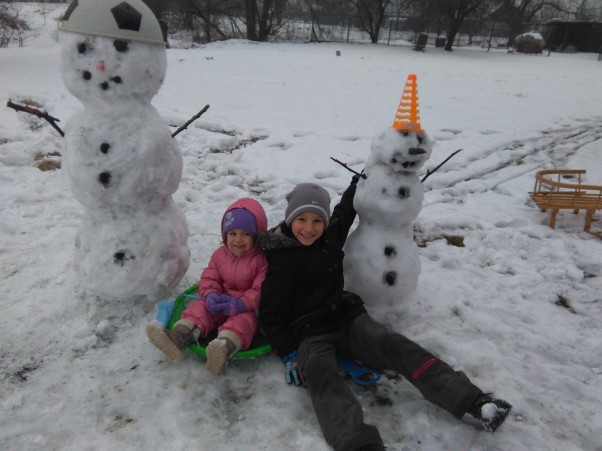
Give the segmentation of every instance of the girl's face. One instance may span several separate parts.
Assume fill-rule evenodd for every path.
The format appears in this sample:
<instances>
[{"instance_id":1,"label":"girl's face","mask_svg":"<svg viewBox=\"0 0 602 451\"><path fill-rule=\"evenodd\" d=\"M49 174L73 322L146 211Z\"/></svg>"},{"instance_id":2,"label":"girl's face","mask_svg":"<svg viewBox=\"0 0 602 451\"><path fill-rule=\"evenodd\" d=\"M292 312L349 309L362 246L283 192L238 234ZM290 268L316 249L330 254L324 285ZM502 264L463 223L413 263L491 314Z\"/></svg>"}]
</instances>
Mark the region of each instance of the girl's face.
<instances>
[{"instance_id":1,"label":"girl's face","mask_svg":"<svg viewBox=\"0 0 602 451\"><path fill-rule=\"evenodd\" d=\"M233 229L226 234L226 245L228 249L232 253L237 256L252 249L254 245L254 240L253 236L241 229Z\"/></svg>"},{"instance_id":2,"label":"girl's face","mask_svg":"<svg viewBox=\"0 0 602 451\"><path fill-rule=\"evenodd\" d=\"M321 237L324 231L324 221L319 213L311 211L305 212L297 216L291 223L291 229L294 237L302 244L306 246L310 246Z\"/></svg>"}]
</instances>

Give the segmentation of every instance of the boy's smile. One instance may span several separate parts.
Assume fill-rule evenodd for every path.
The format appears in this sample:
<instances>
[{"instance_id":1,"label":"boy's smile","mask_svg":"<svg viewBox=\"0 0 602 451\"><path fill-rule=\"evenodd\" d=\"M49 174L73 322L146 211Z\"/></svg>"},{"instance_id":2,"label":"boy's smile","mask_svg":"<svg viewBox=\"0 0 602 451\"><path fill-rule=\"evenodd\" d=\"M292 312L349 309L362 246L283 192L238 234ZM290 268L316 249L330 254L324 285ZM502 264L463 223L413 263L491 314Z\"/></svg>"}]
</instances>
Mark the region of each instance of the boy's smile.
<instances>
[{"instance_id":1,"label":"boy's smile","mask_svg":"<svg viewBox=\"0 0 602 451\"><path fill-rule=\"evenodd\" d=\"M321 215L312 211L308 211L297 216L291 223L291 230L294 237L302 244L306 246L310 246L321 237L324 231L324 221Z\"/></svg>"}]
</instances>

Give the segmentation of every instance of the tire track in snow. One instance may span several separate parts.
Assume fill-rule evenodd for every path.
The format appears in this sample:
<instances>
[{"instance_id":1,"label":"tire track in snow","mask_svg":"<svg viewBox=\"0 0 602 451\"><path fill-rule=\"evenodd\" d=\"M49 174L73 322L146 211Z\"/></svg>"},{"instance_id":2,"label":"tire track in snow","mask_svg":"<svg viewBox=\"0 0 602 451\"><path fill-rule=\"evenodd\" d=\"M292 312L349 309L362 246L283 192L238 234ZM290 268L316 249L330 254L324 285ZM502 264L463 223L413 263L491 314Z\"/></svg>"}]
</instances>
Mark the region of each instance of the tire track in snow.
<instances>
[{"instance_id":1,"label":"tire track in snow","mask_svg":"<svg viewBox=\"0 0 602 451\"><path fill-rule=\"evenodd\" d=\"M500 148L489 149L470 157L460 169L454 169L438 173L426 191L439 191L438 199L433 199L429 204L442 202L453 201L460 198L464 195L482 193L495 189L500 185L542 168L564 167L571 156L584 146L602 139L602 129L600 125L602 118L586 120L560 128L543 131L541 136L522 140L515 140ZM516 168L523 165L521 169Z\"/></svg>"}]
</instances>

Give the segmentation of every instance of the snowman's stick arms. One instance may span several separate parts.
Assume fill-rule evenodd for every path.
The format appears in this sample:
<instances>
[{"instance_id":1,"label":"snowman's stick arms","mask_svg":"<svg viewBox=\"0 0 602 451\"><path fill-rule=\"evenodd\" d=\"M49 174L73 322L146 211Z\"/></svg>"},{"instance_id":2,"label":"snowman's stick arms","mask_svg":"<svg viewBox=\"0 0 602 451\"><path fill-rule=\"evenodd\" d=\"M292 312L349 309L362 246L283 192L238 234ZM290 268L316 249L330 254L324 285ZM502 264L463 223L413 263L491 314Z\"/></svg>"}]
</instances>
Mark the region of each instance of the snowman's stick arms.
<instances>
[{"instance_id":1,"label":"snowman's stick arms","mask_svg":"<svg viewBox=\"0 0 602 451\"><path fill-rule=\"evenodd\" d=\"M209 109L210 106L207 104L205 107L192 117L184 124L177 129L177 130L172 133L172 138L174 137L182 131L186 129L187 129L188 125L189 125L196 120Z\"/></svg>"},{"instance_id":2,"label":"snowman's stick arms","mask_svg":"<svg viewBox=\"0 0 602 451\"><path fill-rule=\"evenodd\" d=\"M43 112L35 108L24 105L17 104L13 102L9 99L6 106L15 110L28 113L44 119L64 138L64 133L60 127L55 123L60 121L60 120L51 116L47 112Z\"/></svg>"},{"instance_id":3,"label":"snowman's stick arms","mask_svg":"<svg viewBox=\"0 0 602 451\"><path fill-rule=\"evenodd\" d=\"M341 165L348 170L356 175L357 175L362 178L365 179L367 178L366 174L358 172L352 169L346 164L332 157L330 157L332 160Z\"/></svg>"},{"instance_id":4,"label":"snowman's stick arms","mask_svg":"<svg viewBox=\"0 0 602 451\"><path fill-rule=\"evenodd\" d=\"M426 175L422 178L421 182L423 182L431 175L435 172L441 167L449 160L463 149L458 149L449 156L441 163L431 171L432 170L427 169L427 171Z\"/></svg>"}]
</instances>

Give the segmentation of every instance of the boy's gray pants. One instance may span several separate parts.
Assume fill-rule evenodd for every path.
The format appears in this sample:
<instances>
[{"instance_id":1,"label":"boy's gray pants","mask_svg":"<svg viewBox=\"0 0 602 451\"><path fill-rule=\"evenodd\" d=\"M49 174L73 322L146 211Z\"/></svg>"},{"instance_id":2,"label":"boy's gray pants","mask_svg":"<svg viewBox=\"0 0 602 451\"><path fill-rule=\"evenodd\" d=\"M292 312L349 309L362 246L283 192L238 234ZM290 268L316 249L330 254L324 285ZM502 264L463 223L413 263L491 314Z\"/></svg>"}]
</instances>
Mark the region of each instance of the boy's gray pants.
<instances>
[{"instance_id":1,"label":"boy's gray pants","mask_svg":"<svg viewBox=\"0 0 602 451\"><path fill-rule=\"evenodd\" d=\"M446 410L459 419L483 391L471 383L464 373L454 371L450 366L402 335L391 331L375 321L366 314L362 314L343 326L340 331L306 338L301 343L298 352L298 362L306 379L314 409L326 441L337 451L352 451L367 444L380 444L382 440L376 426L365 424L361 406L348 385L343 379L338 369L336 355L339 351L351 358L359 360L368 368L379 370L392 370L403 376L416 387L426 399Z\"/></svg>"}]
</instances>

